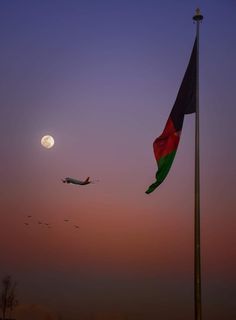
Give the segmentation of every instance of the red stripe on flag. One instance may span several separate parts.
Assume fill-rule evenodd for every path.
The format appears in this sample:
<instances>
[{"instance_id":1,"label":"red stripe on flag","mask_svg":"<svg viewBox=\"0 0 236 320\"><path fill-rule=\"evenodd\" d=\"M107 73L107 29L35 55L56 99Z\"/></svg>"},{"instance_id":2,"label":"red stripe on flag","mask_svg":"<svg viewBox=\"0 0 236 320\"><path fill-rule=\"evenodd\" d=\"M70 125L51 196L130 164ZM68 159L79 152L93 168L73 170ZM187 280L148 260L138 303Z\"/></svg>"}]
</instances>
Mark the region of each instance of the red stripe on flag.
<instances>
[{"instance_id":1,"label":"red stripe on flag","mask_svg":"<svg viewBox=\"0 0 236 320\"><path fill-rule=\"evenodd\" d=\"M163 132L154 142L153 145L155 157L157 161L161 158L176 150L177 149L180 138L181 131L176 131L172 119L169 117Z\"/></svg>"}]
</instances>

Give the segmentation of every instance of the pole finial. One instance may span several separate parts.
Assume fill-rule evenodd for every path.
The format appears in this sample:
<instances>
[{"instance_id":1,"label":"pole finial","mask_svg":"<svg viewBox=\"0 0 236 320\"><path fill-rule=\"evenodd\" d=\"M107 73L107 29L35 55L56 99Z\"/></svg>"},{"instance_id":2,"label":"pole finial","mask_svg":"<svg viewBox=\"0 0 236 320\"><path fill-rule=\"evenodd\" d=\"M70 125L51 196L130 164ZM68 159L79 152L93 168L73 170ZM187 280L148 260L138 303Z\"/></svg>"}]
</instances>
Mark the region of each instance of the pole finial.
<instances>
[{"instance_id":1,"label":"pole finial","mask_svg":"<svg viewBox=\"0 0 236 320\"><path fill-rule=\"evenodd\" d=\"M203 20L203 16L201 15L200 10L201 9L197 8L194 17L193 15L193 20L198 21L199 21Z\"/></svg>"}]
</instances>

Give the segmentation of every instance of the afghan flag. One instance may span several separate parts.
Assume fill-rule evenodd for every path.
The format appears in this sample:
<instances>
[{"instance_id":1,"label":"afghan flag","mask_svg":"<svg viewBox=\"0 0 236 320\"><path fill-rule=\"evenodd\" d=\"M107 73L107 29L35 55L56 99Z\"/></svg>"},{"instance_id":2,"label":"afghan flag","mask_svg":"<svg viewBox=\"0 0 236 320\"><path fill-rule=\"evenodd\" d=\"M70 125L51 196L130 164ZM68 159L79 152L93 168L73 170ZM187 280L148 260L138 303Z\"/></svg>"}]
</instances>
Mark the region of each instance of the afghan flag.
<instances>
[{"instance_id":1,"label":"afghan flag","mask_svg":"<svg viewBox=\"0 0 236 320\"><path fill-rule=\"evenodd\" d=\"M150 186L146 192L148 194L152 192L163 182L167 175L170 169L174 159L179 143L185 114L190 114L196 112L196 85L197 63L197 43L196 38L194 44L192 51L189 63L180 87L177 97L166 124L164 130L160 136L154 141L153 145L154 153L157 163L158 169L156 173L156 181Z\"/></svg>"}]
</instances>

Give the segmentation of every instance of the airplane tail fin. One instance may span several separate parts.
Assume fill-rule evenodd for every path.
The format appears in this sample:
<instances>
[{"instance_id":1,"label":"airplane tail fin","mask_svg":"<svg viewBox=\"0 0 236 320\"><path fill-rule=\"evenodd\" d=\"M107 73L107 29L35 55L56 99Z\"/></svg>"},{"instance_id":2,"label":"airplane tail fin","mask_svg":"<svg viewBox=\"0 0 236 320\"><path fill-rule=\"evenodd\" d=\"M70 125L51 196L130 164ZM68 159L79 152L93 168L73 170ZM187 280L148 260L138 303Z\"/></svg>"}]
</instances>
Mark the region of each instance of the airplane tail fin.
<instances>
[{"instance_id":1,"label":"airplane tail fin","mask_svg":"<svg viewBox=\"0 0 236 320\"><path fill-rule=\"evenodd\" d=\"M85 181L84 180L85 183L89 182L90 177L87 177Z\"/></svg>"}]
</instances>

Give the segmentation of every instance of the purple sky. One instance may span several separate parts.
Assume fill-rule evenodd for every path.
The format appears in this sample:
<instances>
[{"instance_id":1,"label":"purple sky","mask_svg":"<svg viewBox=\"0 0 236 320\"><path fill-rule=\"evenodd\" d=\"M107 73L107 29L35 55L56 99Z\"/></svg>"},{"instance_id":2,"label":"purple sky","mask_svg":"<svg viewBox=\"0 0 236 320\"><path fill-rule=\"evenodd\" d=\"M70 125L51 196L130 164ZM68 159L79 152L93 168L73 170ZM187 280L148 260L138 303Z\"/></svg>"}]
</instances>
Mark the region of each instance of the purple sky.
<instances>
[{"instance_id":1,"label":"purple sky","mask_svg":"<svg viewBox=\"0 0 236 320\"><path fill-rule=\"evenodd\" d=\"M235 21L236 1L214 1L96 0L62 0L6 1L0 2L0 96L1 102L0 133L2 137L0 159L1 188L0 193L1 212L0 247L1 252L0 275L11 274L18 282L19 307L17 313L17 320L76 319L181 320L193 319L193 198L194 158L194 114L185 118L180 145L172 168L166 180L152 195L146 195L145 190L154 179L156 168L152 147L153 140L161 134L172 107L190 56L195 36L195 26L191 21L196 7L200 6L204 18L200 32L201 209L203 317L208 320L236 320L235 295L236 276L235 239L236 212L235 189L235 112L236 34ZM88 176L100 182L84 187L62 184L60 179L68 176L83 179ZM47 151L39 144L43 134L51 134L55 140L55 147ZM49 229L38 221L53 225Z\"/></svg>"}]
</instances>

